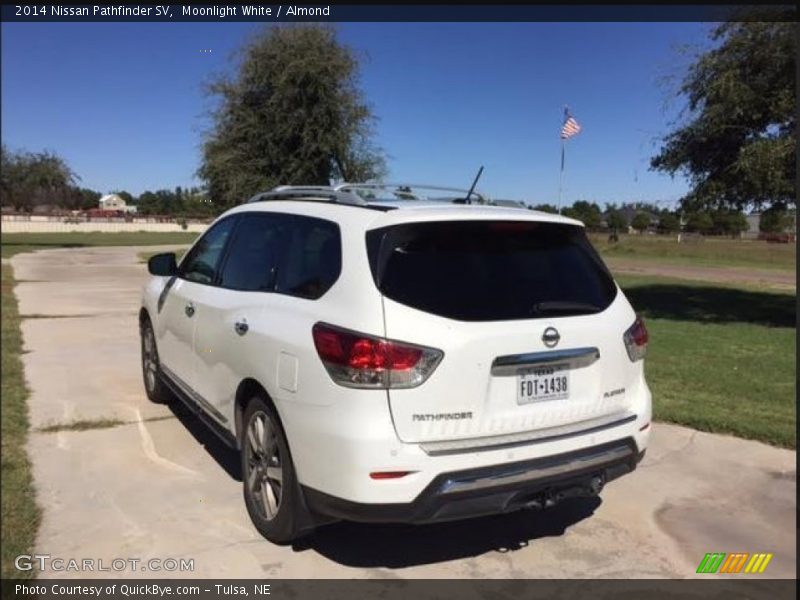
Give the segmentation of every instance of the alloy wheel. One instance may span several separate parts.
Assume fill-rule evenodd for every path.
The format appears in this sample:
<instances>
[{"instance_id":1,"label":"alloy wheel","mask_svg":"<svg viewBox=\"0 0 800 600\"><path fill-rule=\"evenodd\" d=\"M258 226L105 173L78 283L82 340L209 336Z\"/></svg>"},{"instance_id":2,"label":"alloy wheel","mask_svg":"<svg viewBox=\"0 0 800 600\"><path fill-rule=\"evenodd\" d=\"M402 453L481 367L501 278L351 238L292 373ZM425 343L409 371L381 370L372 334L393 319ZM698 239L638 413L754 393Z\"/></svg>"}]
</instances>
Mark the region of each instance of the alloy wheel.
<instances>
[{"instance_id":1,"label":"alloy wheel","mask_svg":"<svg viewBox=\"0 0 800 600\"><path fill-rule=\"evenodd\" d=\"M265 519L270 520L275 518L281 505L283 486L283 471L279 447L276 434L275 425L268 415L262 411L258 411L253 414L247 427L246 446L246 482L247 488L259 511Z\"/></svg>"},{"instance_id":2,"label":"alloy wheel","mask_svg":"<svg viewBox=\"0 0 800 600\"><path fill-rule=\"evenodd\" d=\"M156 388L157 378L158 360L153 331L149 325L145 327L143 334L143 345L142 358L145 381L148 391L152 393Z\"/></svg>"}]
</instances>

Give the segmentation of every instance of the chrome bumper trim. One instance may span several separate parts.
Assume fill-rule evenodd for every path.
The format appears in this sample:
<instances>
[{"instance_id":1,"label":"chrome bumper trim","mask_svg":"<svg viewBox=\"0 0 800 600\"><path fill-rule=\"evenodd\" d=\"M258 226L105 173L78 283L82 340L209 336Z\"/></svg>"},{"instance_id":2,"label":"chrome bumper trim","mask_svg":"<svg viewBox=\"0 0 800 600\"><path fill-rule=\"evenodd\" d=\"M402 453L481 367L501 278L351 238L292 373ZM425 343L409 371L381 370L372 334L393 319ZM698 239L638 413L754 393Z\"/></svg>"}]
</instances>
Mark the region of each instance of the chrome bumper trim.
<instances>
[{"instance_id":1,"label":"chrome bumper trim","mask_svg":"<svg viewBox=\"0 0 800 600\"><path fill-rule=\"evenodd\" d=\"M425 442L420 444L420 448L430 456L436 456L488 450L494 450L542 442L591 433L623 425L636 420L637 414L627 411L567 425L553 427L520 433L436 442Z\"/></svg>"}]
</instances>

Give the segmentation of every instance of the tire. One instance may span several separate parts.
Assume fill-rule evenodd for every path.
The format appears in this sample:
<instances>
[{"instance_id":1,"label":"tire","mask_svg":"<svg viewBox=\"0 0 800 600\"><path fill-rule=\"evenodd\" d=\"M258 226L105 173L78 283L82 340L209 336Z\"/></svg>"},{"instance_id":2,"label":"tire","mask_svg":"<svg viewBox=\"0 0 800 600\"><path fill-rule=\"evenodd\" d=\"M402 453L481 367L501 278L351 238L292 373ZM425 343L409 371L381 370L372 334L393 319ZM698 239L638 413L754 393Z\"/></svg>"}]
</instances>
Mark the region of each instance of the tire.
<instances>
[{"instance_id":1,"label":"tire","mask_svg":"<svg viewBox=\"0 0 800 600\"><path fill-rule=\"evenodd\" d=\"M256 395L248 403L244 412L241 446L242 476L245 505L255 527L266 539L277 544L288 544L301 537L300 523L304 521L303 507L296 476L283 429L274 409L263 397Z\"/></svg>"},{"instance_id":2,"label":"tire","mask_svg":"<svg viewBox=\"0 0 800 600\"><path fill-rule=\"evenodd\" d=\"M155 337L152 326L149 318L145 318L140 330L141 338L141 357L144 387L149 400L155 403L166 404L171 400L171 395L162 380L159 360Z\"/></svg>"}]
</instances>

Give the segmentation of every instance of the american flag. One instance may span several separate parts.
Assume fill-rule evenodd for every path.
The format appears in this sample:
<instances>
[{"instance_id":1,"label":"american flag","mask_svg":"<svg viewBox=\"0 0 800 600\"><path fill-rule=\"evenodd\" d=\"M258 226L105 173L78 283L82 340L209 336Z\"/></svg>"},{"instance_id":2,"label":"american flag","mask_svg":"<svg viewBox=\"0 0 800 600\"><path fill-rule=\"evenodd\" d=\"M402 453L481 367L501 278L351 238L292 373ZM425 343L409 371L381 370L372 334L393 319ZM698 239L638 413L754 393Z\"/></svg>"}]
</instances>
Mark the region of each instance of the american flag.
<instances>
[{"instance_id":1,"label":"american flag","mask_svg":"<svg viewBox=\"0 0 800 600\"><path fill-rule=\"evenodd\" d=\"M565 109L564 123L562 127L560 136L562 140L567 139L577 134L581 131L581 127L572 115L570 114L568 109Z\"/></svg>"}]
</instances>

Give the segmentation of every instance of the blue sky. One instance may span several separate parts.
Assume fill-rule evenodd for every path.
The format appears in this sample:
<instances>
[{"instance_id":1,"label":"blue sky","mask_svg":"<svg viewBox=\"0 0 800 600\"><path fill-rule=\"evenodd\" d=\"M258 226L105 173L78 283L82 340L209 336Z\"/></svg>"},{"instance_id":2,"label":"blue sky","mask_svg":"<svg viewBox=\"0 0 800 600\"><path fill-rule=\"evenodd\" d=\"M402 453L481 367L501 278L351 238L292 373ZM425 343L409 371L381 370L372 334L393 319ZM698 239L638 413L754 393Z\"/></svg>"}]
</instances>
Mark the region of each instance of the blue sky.
<instances>
[{"instance_id":1,"label":"blue sky","mask_svg":"<svg viewBox=\"0 0 800 600\"><path fill-rule=\"evenodd\" d=\"M670 87L661 80L681 75L689 60L676 51L682 45L705 46L708 23L451 23L339 23L340 39L364 56L360 86L378 118L377 141L389 155L390 180L468 186L480 164L486 167L479 187L494 197L554 203L558 194L561 120L567 103L584 130L567 144L563 199L567 205L575 200L675 202L687 189L687 181L648 171L657 137L667 132L681 105L669 99ZM197 184L196 171L211 101L202 94L202 84L215 74L230 71L234 52L259 25L251 23L2 23L2 141L12 149L53 150L64 157L85 185L103 192L122 189L138 194L145 190Z\"/></svg>"}]
</instances>

